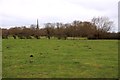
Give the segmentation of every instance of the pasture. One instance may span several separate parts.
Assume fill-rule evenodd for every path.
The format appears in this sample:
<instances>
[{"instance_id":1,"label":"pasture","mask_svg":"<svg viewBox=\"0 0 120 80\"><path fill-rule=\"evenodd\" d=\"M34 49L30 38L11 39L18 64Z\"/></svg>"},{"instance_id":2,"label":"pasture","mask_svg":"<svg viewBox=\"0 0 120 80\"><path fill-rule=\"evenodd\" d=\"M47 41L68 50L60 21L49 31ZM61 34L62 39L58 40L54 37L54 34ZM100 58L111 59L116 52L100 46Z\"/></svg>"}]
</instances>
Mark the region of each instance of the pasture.
<instances>
[{"instance_id":1,"label":"pasture","mask_svg":"<svg viewBox=\"0 0 120 80\"><path fill-rule=\"evenodd\" d=\"M2 73L3 71L2 77L5 78L117 78L118 76L118 41L116 40L60 40L52 39L50 40L44 39L4 39L2 41L2 53L3 65Z\"/></svg>"}]
</instances>

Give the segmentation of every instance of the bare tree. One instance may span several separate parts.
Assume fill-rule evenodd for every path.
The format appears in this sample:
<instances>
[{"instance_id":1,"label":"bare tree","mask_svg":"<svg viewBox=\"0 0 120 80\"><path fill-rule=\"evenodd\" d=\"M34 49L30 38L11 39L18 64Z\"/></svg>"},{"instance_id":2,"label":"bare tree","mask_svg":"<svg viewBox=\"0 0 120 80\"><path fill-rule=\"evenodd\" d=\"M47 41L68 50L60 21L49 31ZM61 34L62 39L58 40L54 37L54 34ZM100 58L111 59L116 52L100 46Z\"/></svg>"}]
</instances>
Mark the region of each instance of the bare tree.
<instances>
[{"instance_id":1,"label":"bare tree","mask_svg":"<svg viewBox=\"0 0 120 80\"><path fill-rule=\"evenodd\" d=\"M97 26L97 30L106 32L110 31L110 30L113 26L113 21L110 21L108 17L96 17L98 18L93 18L92 21L92 23L96 25Z\"/></svg>"},{"instance_id":2,"label":"bare tree","mask_svg":"<svg viewBox=\"0 0 120 80\"><path fill-rule=\"evenodd\" d=\"M67 39L67 36L65 31L66 31L65 25L62 23L56 23L56 27L57 27L55 30L55 36L59 39Z\"/></svg>"},{"instance_id":3,"label":"bare tree","mask_svg":"<svg viewBox=\"0 0 120 80\"><path fill-rule=\"evenodd\" d=\"M54 24L50 23L46 23L45 25L46 35L48 38L49 40L54 34Z\"/></svg>"},{"instance_id":4,"label":"bare tree","mask_svg":"<svg viewBox=\"0 0 120 80\"><path fill-rule=\"evenodd\" d=\"M9 33L10 32L6 29L2 29L2 38L4 39L8 39Z\"/></svg>"}]
</instances>

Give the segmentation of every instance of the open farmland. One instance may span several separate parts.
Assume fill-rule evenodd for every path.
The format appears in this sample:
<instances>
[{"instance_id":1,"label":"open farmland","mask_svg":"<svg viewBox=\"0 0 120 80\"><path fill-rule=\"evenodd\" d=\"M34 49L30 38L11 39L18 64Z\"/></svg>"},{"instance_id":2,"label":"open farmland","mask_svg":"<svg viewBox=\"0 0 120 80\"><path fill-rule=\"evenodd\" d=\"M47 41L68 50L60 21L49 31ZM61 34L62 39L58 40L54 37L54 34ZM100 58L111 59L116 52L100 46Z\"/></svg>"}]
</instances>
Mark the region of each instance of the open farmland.
<instances>
[{"instance_id":1,"label":"open farmland","mask_svg":"<svg viewBox=\"0 0 120 80\"><path fill-rule=\"evenodd\" d=\"M2 47L3 71L3 78L117 78L118 76L118 41L116 40L57 40L53 39L49 40L45 39L3 39L2 43Z\"/></svg>"}]
</instances>

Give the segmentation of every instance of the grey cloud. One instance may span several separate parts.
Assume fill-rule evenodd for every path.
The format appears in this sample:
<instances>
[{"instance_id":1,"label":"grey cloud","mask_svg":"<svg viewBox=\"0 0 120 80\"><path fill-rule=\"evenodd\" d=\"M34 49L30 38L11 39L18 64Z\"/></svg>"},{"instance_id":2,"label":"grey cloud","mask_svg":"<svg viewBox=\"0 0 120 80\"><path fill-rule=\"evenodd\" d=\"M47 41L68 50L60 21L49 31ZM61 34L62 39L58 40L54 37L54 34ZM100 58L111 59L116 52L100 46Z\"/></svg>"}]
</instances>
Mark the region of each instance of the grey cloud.
<instances>
[{"instance_id":1,"label":"grey cloud","mask_svg":"<svg viewBox=\"0 0 120 80\"><path fill-rule=\"evenodd\" d=\"M117 8L117 4L118 0L50 0L54 2L47 3L46 0L42 3L42 1L38 0L32 1L34 0L21 0L23 1L19 0L17 1L15 0L0 0L1 1L0 6L3 5L7 10L0 11L0 13L3 13L2 15L0 14L0 16L2 23L0 23L0 25L7 26L12 25L16 26L17 25L24 25L35 24L37 18L39 19L39 23L54 22L70 22L74 20L80 20L84 21L85 20L89 20L93 17L102 16L102 15L107 16L111 19L114 20L115 25L117 26ZM8 3L6 4L10 6L8 7L5 6L7 1L11 1L14 3ZM12 6L12 4L15 4L16 2L16 7ZM47 5L48 3L49 5L49 6ZM16 9L17 11L17 12L15 11ZM116 28L115 28L116 30L118 29ZM18 2L22 2L20 3ZM24 5L21 5L22 4Z\"/></svg>"}]
</instances>

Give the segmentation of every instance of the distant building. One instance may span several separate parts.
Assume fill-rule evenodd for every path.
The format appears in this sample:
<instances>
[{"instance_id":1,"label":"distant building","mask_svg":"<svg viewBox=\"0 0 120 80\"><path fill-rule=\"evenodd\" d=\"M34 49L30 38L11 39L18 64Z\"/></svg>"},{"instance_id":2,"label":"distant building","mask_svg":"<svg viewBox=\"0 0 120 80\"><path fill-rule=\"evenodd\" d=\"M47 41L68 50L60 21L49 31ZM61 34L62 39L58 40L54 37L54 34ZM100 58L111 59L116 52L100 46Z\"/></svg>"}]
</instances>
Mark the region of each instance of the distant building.
<instances>
[{"instance_id":1,"label":"distant building","mask_svg":"<svg viewBox=\"0 0 120 80\"><path fill-rule=\"evenodd\" d=\"M31 23L30 28L35 29L39 29L39 23L37 18L37 23L36 24L32 24Z\"/></svg>"}]
</instances>

